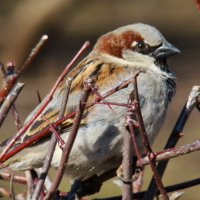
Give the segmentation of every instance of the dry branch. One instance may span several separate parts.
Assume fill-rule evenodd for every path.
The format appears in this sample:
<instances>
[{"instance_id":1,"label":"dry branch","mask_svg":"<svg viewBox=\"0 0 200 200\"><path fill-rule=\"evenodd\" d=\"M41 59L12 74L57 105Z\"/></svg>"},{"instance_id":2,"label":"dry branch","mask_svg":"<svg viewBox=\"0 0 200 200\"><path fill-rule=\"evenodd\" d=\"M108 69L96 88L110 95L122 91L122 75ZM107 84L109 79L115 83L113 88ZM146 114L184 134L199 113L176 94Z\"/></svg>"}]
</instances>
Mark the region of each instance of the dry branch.
<instances>
[{"instance_id":1,"label":"dry branch","mask_svg":"<svg viewBox=\"0 0 200 200\"><path fill-rule=\"evenodd\" d=\"M60 164L57 171L55 178L49 192L47 194L44 199L44 200L51 199L54 197L55 192L59 185L64 173L72 147L75 140L77 134L84 110L86 105L83 103L87 101L87 100L91 91L90 86L91 85L93 81L92 79L89 79L84 82L84 90L78 106L77 113L75 117L75 119L71 129L70 134L66 143L63 150L61 159Z\"/></svg>"},{"instance_id":2,"label":"dry branch","mask_svg":"<svg viewBox=\"0 0 200 200\"><path fill-rule=\"evenodd\" d=\"M0 128L2 124L7 115L8 112L13 104L17 98L19 94L25 85L24 83L18 83L13 90L6 98L3 103L0 109Z\"/></svg>"},{"instance_id":3,"label":"dry branch","mask_svg":"<svg viewBox=\"0 0 200 200\"><path fill-rule=\"evenodd\" d=\"M85 49L89 46L89 42L85 42L81 49L79 51L69 64L67 66L59 77L55 84L48 95L46 99L35 114L27 123L24 127L21 128L19 132L15 135L7 146L4 150L0 156L0 162L3 162L6 154L11 148L12 146L17 140L30 126L34 121L41 113L47 105L52 99L52 96L60 83L62 81L66 74L72 66L76 60ZM19 72L20 75L21 71L21 69ZM25 68L24 66L23 69Z\"/></svg>"},{"instance_id":4,"label":"dry branch","mask_svg":"<svg viewBox=\"0 0 200 200\"><path fill-rule=\"evenodd\" d=\"M169 200L169 198L164 188L164 186L161 180L161 178L156 168L156 160L155 162L156 157L153 151L152 150L149 142L148 139L144 124L140 107L138 91L137 82L136 80L134 83L134 89L135 107L135 112L137 120L139 124L139 128L142 140L143 140L143 143L146 149L147 155L149 159L151 168L153 172L154 179L158 187L163 199L165 200Z\"/></svg>"},{"instance_id":5,"label":"dry branch","mask_svg":"<svg viewBox=\"0 0 200 200\"><path fill-rule=\"evenodd\" d=\"M33 50L32 50L30 54L23 64L22 65L17 71L17 72L10 75L9 71L8 74L5 69L1 63L1 73L5 80L5 84L0 92L0 105L1 105L8 94L16 82L19 78L20 76L30 64L43 45L44 43L48 38L47 34L46 36L45 34L40 40ZM14 63L12 60L11 63Z\"/></svg>"},{"instance_id":6,"label":"dry branch","mask_svg":"<svg viewBox=\"0 0 200 200\"><path fill-rule=\"evenodd\" d=\"M40 192L41 191L45 180L49 169L50 168L50 164L53 157L53 152L54 154L55 147L57 143L56 135L54 134L52 134L51 140L47 155L46 154L46 158L44 162L43 169L42 167L41 172L39 180L33 194L32 199L33 200L37 200L39 196ZM60 111L58 115L58 119L62 117L63 117L66 107L67 102L68 100L70 88L72 80L70 79L68 79L66 83L66 86L64 90L64 95L63 97Z\"/></svg>"},{"instance_id":7,"label":"dry branch","mask_svg":"<svg viewBox=\"0 0 200 200\"><path fill-rule=\"evenodd\" d=\"M193 87L190 93L187 101L176 123L164 149L174 148L182 134L181 134L185 124L186 124L187 120L190 115L190 114L195 107L198 103L198 98L200 91L200 86L193 86ZM157 190L157 186L153 178L152 179L148 189L145 197L144 200L152 200L155 195ZM159 173L161 177L162 177L167 166L169 160L165 160L165 161L160 162L157 167Z\"/></svg>"}]
</instances>

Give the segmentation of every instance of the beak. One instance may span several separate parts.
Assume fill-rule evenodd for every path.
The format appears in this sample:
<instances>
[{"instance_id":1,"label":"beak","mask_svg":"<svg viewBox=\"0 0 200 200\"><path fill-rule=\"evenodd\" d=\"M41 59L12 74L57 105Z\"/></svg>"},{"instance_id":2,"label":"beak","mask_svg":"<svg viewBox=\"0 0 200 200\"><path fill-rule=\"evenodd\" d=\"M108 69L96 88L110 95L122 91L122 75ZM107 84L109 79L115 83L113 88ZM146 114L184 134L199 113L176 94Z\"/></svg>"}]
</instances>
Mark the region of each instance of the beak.
<instances>
[{"instance_id":1,"label":"beak","mask_svg":"<svg viewBox=\"0 0 200 200\"><path fill-rule=\"evenodd\" d=\"M163 40L162 45L163 46L158 47L154 52L154 54L153 52L155 58L158 59L165 58L178 54L176 53L180 53L180 50L165 40Z\"/></svg>"}]
</instances>

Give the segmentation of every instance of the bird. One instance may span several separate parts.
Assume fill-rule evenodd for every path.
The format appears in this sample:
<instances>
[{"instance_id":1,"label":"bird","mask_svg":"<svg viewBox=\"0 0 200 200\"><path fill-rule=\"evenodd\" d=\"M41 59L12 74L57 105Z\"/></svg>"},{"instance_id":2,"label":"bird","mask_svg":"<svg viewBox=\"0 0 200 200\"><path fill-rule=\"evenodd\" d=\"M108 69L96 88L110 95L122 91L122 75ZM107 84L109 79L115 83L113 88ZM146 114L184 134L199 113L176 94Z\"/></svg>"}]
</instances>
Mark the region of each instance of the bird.
<instances>
[{"instance_id":1,"label":"bird","mask_svg":"<svg viewBox=\"0 0 200 200\"><path fill-rule=\"evenodd\" d=\"M164 122L169 104L176 91L176 77L169 67L167 59L175 54L180 53L179 49L167 41L161 33L154 27L150 25L141 23L134 23L116 29L101 36L97 41L90 53L75 67L65 76L57 88L50 102L17 142L18 145L23 142L48 126L48 124L44 118L43 115L52 123L56 120L60 109L67 78L72 78L68 102L67 102L65 114L69 113L77 108L82 94L84 81L90 78L94 81L94 85L98 87L98 94L104 94L116 87L124 81L129 79L134 76L135 72L139 70L140 73L137 79L139 98L141 111L150 144L152 144L160 130ZM66 167L65 174L73 179L86 180L94 176L99 176L107 172L120 166L123 154L123 135L126 130L124 126L126 112L128 108L124 106L112 105L113 112L107 105L99 104L95 104L89 108L87 108L82 118L78 132ZM25 148L3 163L13 170L20 171L42 167L47 153L51 138L49 134L39 139L39 140ZM133 84L131 83L126 87L105 98L105 101L127 104L130 92L133 90ZM74 116L62 122L60 136L66 142L74 120ZM62 152L57 144L50 167L58 168ZM136 137L138 148L140 153L144 151L144 146L140 134L136 131ZM29 121L41 106L40 103L28 116L25 122ZM8 139L0 143L0 151L4 150L10 139ZM95 101L95 94L91 92L88 101ZM0 172L5 170L1 165Z\"/></svg>"}]
</instances>

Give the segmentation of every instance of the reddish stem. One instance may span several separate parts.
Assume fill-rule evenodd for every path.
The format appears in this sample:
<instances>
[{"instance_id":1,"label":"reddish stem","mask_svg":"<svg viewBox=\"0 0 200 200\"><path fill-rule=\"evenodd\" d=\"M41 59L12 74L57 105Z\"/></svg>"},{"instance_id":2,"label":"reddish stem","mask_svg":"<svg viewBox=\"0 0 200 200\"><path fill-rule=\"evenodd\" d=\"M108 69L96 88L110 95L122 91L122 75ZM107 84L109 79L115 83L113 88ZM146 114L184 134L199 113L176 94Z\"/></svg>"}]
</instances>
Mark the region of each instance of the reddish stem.
<instances>
[{"instance_id":1,"label":"reddish stem","mask_svg":"<svg viewBox=\"0 0 200 200\"><path fill-rule=\"evenodd\" d=\"M90 79L86 81L88 82L84 82L84 91L81 99L79 103L78 110L73 124L67 141L64 147L61 159L60 164L58 169L54 180L49 192L47 194L44 200L51 199L54 197L55 192L59 185L64 173L68 160L70 153L76 137L79 127L82 118L83 112L84 114L85 104L82 102L86 102L89 96L90 92L90 86L92 82L92 79Z\"/></svg>"},{"instance_id":2,"label":"reddish stem","mask_svg":"<svg viewBox=\"0 0 200 200\"><path fill-rule=\"evenodd\" d=\"M164 200L169 200L169 198L164 188L164 186L162 182L159 174L156 168L156 164L155 160L156 158L152 150L149 142L148 139L144 124L141 112L139 100L138 90L136 78L135 76L134 81L134 95L136 103L135 104L136 117L139 124L140 133L145 147L147 152L148 158L149 156L150 165L152 169L154 177L154 178L162 196Z\"/></svg>"},{"instance_id":3,"label":"reddish stem","mask_svg":"<svg viewBox=\"0 0 200 200\"><path fill-rule=\"evenodd\" d=\"M85 42L81 49L79 51L69 64L67 66L60 76L59 77L55 84L48 95L46 99L35 114L27 123L24 127L22 127L18 133L12 139L6 147L2 153L0 157L0 163L3 160L5 155L9 150L12 146L17 140L30 126L41 113L43 110L51 100L53 94L62 80L66 75L66 74L77 59L84 50L89 46L89 41ZM21 72L20 70L19 73Z\"/></svg>"},{"instance_id":4,"label":"reddish stem","mask_svg":"<svg viewBox=\"0 0 200 200\"><path fill-rule=\"evenodd\" d=\"M173 129L164 149L173 148L174 148L178 141L180 137L180 133L181 133L192 111L195 106L198 105L198 98L200 91L200 87L198 86L193 86L193 87L190 93L187 101ZM146 196L151 200L155 195L157 190L157 186L154 179L152 178L151 182L149 185ZM170 160L166 160L159 163L158 164L157 168L160 175L162 177L169 161Z\"/></svg>"},{"instance_id":5,"label":"reddish stem","mask_svg":"<svg viewBox=\"0 0 200 200\"><path fill-rule=\"evenodd\" d=\"M45 116L46 115L42 115L49 125L52 131L55 135L59 144L59 146L62 150L63 148L63 146L65 143L62 138L61 138L59 134L55 128Z\"/></svg>"},{"instance_id":6,"label":"reddish stem","mask_svg":"<svg viewBox=\"0 0 200 200\"><path fill-rule=\"evenodd\" d=\"M27 179L24 177L19 175L15 175L13 181L19 183L23 184L27 184ZM1 179L5 180L10 181L11 175L12 174L6 173L0 173L0 179Z\"/></svg>"},{"instance_id":7,"label":"reddish stem","mask_svg":"<svg viewBox=\"0 0 200 200\"><path fill-rule=\"evenodd\" d=\"M5 81L6 83L3 88L0 92L0 105L1 105L8 94L20 76L22 74L32 61L43 45L44 43L48 38L48 36L44 35L40 40L39 42L31 52L27 59L26 59L24 63L18 70L15 74L8 75L5 71L4 67L1 67L1 71L3 75L7 75L5 77ZM8 68L10 65L14 65L14 62L10 60Z\"/></svg>"}]
</instances>

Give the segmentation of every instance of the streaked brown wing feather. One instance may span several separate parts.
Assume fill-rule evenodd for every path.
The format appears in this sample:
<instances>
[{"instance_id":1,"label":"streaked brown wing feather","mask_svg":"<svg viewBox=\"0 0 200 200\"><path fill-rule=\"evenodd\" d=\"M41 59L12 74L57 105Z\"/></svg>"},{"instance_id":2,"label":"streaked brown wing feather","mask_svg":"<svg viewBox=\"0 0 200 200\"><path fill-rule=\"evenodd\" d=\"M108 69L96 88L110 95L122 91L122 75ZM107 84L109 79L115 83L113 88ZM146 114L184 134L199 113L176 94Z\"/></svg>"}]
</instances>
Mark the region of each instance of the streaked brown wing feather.
<instances>
[{"instance_id":1,"label":"streaked brown wing feather","mask_svg":"<svg viewBox=\"0 0 200 200\"><path fill-rule=\"evenodd\" d=\"M96 69L94 67L98 61L97 60L93 60L87 61L89 60L83 60L78 66L67 75L65 79L68 77L73 77L73 80L71 85L70 94L76 87L76 92L81 93L82 92L81 85L84 81L84 78L89 76L90 75L88 70L86 70L88 67ZM36 134L40 131L49 126L48 122L46 121L42 115L40 115L34 122L27 131L23 134L21 142L22 142L28 139ZM48 106L50 105L47 105L48 109L42 114L48 119L50 123L52 123L57 119L59 111L54 108ZM74 116L72 116L72 117L66 120L62 123L63 129L68 130L70 130L72 125L74 121ZM59 90L60 96L61 99L64 91L61 89L64 85L65 81L64 79L60 84L57 90ZM76 107L72 106L74 107L67 106L65 115L66 114L76 109ZM86 115L85 113L85 117L82 118L81 124L85 123L86 119ZM94 99L94 95L90 95L89 101L90 100ZM83 72L87 71L87 73L86 74ZM86 109L85 112L86 113L88 113ZM92 69L90 69L91 71L92 73ZM79 76L75 75L79 74Z\"/></svg>"},{"instance_id":2,"label":"streaked brown wing feather","mask_svg":"<svg viewBox=\"0 0 200 200\"><path fill-rule=\"evenodd\" d=\"M58 98L57 94L61 99L64 91L62 89L65 84L65 80L69 77L73 79L70 90L70 95L76 95L80 97L81 96L76 94L82 94L83 87L83 83L87 77L91 77L95 80L95 85L99 86L99 91L100 93L110 88L110 86L114 80L118 77L117 75L123 71L125 67L121 67L114 65L111 63L104 63L103 61L96 59L90 59L86 58L75 68L69 73L59 85L53 97ZM39 116L29 128L22 136L23 140L24 141L36 134L40 131L48 126L48 124L42 116ZM50 122L54 122L57 118L60 109L60 105L57 106L57 108L51 106L50 102L43 113ZM72 125L74 121L74 117L72 117L64 121L62 126L66 130L70 130ZM70 104L72 106L67 105L66 114L76 109L77 105ZM93 108L88 108L90 109L85 110L83 118L80 124L84 124L87 120L88 111ZM89 102L94 100L95 94L91 93L88 100ZM125 73L129 73L127 69Z\"/></svg>"}]
</instances>

